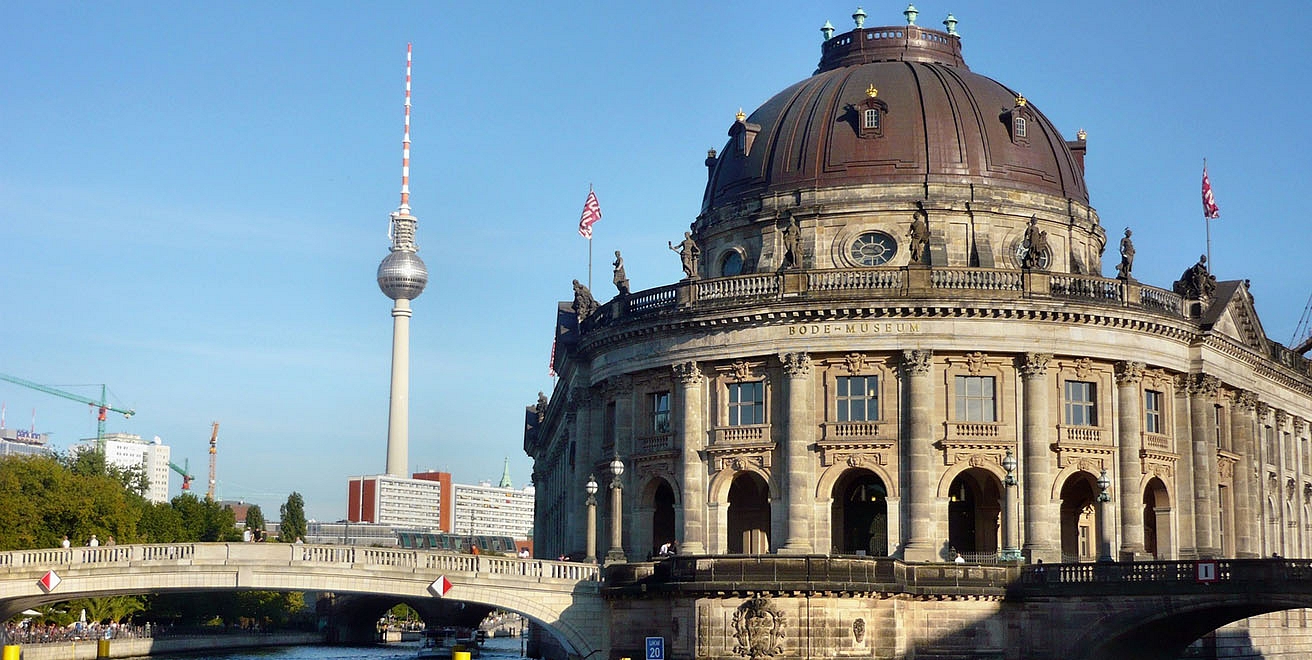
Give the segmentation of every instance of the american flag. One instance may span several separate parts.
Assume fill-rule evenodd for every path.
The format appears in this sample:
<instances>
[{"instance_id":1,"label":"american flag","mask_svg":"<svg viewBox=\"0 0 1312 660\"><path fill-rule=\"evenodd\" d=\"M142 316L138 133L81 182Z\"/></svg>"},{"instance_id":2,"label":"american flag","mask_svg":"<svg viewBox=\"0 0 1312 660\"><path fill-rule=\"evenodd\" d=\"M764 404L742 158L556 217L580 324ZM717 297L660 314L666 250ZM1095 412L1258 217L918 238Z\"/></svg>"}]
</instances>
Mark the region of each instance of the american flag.
<instances>
[{"instance_id":1,"label":"american flag","mask_svg":"<svg viewBox=\"0 0 1312 660\"><path fill-rule=\"evenodd\" d=\"M1219 218L1219 206L1216 204L1207 171L1206 165L1204 164L1202 183L1202 199L1204 211L1204 215L1206 219L1214 219Z\"/></svg>"},{"instance_id":2,"label":"american flag","mask_svg":"<svg viewBox=\"0 0 1312 660\"><path fill-rule=\"evenodd\" d=\"M580 235L585 238L591 240L592 236L592 225L599 221L602 216L600 206L594 191L590 190L581 217L578 230Z\"/></svg>"}]
</instances>

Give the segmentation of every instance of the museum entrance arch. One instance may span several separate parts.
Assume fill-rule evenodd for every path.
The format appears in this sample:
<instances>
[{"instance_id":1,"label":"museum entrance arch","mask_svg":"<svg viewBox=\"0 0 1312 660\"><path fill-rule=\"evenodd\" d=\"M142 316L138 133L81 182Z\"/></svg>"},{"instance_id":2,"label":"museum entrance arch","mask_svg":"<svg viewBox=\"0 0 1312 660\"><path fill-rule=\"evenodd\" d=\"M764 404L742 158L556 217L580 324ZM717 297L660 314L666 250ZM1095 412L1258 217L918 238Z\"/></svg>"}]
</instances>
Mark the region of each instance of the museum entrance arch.
<instances>
[{"instance_id":1,"label":"museum entrance arch","mask_svg":"<svg viewBox=\"0 0 1312 660\"><path fill-rule=\"evenodd\" d=\"M769 552L770 507L768 485L760 475L750 472L744 472L735 476L728 492L727 533L727 549L730 554L763 554Z\"/></svg>"},{"instance_id":2,"label":"museum entrance arch","mask_svg":"<svg viewBox=\"0 0 1312 660\"><path fill-rule=\"evenodd\" d=\"M674 490L665 479L659 479L652 497L651 506L651 538L653 546L650 550L655 554L664 543L670 543L676 541L675 506Z\"/></svg>"},{"instance_id":3,"label":"museum entrance arch","mask_svg":"<svg viewBox=\"0 0 1312 660\"><path fill-rule=\"evenodd\" d=\"M1001 484L993 474L982 468L969 468L955 477L949 487L948 500L948 540L950 549L962 553L996 554L999 548L1001 502Z\"/></svg>"},{"instance_id":4,"label":"museum entrance arch","mask_svg":"<svg viewBox=\"0 0 1312 660\"><path fill-rule=\"evenodd\" d=\"M1143 499L1144 510L1143 514L1144 526L1144 551L1158 560L1170 559L1173 555L1170 533L1171 529L1170 519L1171 509L1168 493L1164 484L1158 477L1152 477L1145 488Z\"/></svg>"},{"instance_id":5,"label":"museum entrance arch","mask_svg":"<svg viewBox=\"0 0 1312 660\"><path fill-rule=\"evenodd\" d=\"M1096 527L1095 508L1096 498L1099 491L1095 477L1088 472L1080 471L1071 475L1064 483L1061 490L1061 549L1063 562L1088 561L1095 559L1097 550L1095 532Z\"/></svg>"},{"instance_id":6,"label":"museum entrance arch","mask_svg":"<svg viewBox=\"0 0 1312 660\"><path fill-rule=\"evenodd\" d=\"M844 473L833 486L831 510L831 543L837 554L860 554L882 557L888 555L888 523L887 486L875 473L862 469L851 469Z\"/></svg>"}]
</instances>

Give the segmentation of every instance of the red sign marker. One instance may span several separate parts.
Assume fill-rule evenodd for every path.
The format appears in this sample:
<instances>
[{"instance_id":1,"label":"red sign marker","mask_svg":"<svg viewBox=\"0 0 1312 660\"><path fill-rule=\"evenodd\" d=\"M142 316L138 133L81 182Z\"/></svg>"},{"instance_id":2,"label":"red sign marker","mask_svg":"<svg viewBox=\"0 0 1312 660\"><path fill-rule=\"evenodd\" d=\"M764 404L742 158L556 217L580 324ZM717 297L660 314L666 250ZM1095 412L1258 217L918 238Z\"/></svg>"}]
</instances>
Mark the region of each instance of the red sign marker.
<instances>
[{"instance_id":1,"label":"red sign marker","mask_svg":"<svg viewBox=\"0 0 1312 660\"><path fill-rule=\"evenodd\" d=\"M49 593L55 589L63 580L52 570L46 573L38 580L38 584L45 593Z\"/></svg>"},{"instance_id":2,"label":"red sign marker","mask_svg":"<svg viewBox=\"0 0 1312 660\"><path fill-rule=\"evenodd\" d=\"M428 586L428 591L439 598L444 596L452 589L453 585L445 576L441 576L431 584Z\"/></svg>"}]
</instances>

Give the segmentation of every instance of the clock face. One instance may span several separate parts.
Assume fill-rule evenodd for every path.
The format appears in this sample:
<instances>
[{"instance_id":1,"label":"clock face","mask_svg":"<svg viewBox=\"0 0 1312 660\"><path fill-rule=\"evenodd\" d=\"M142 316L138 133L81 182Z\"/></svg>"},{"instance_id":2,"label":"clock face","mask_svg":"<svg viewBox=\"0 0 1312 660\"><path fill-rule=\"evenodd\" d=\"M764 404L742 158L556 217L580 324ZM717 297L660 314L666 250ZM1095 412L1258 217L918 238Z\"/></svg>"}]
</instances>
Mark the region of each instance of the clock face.
<instances>
[{"instance_id":1,"label":"clock face","mask_svg":"<svg viewBox=\"0 0 1312 660\"><path fill-rule=\"evenodd\" d=\"M897 251L897 243L894 238L882 232L868 232L857 237L853 242L850 248L850 255L853 261L862 266L877 266L886 264L893 258Z\"/></svg>"}]
</instances>

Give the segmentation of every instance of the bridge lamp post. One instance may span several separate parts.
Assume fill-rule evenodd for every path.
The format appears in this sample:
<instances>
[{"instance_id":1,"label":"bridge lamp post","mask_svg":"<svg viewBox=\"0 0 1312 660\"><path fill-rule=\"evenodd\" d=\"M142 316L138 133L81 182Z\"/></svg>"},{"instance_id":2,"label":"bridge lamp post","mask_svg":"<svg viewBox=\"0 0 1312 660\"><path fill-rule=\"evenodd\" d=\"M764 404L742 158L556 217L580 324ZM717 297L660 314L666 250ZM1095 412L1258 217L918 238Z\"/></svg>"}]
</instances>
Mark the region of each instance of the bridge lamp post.
<instances>
[{"instance_id":1,"label":"bridge lamp post","mask_svg":"<svg viewBox=\"0 0 1312 660\"><path fill-rule=\"evenodd\" d=\"M590 563L596 563L596 508L597 502L595 496L599 487L594 476L590 475L584 489L587 493L586 506L586 556L584 561Z\"/></svg>"},{"instance_id":2,"label":"bridge lamp post","mask_svg":"<svg viewBox=\"0 0 1312 660\"><path fill-rule=\"evenodd\" d=\"M1004 483L1003 551L1000 556L1001 561L1021 561L1023 557L1019 549L1018 538L1018 527L1016 517L1016 492L1017 480L1015 474L1017 463L1016 458L1009 447L1000 463L1006 472Z\"/></svg>"},{"instance_id":3,"label":"bridge lamp post","mask_svg":"<svg viewBox=\"0 0 1312 660\"><path fill-rule=\"evenodd\" d=\"M616 453L613 459L609 465L613 478L610 485L612 497L611 508L611 546L606 555L606 563L622 563L626 561L626 556L622 548L621 532L622 486L620 478L624 471L624 465Z\"/></svg>"},{"instance_id":4,"label":"bridge lamp post","mask_svg":"<svg viewBox=\"0 0 1312 660\"><path fill-rule=\"evenodd\" d=\"M1102 562L1110 562L1115 561L1111 551L1112 541L1110 535L1111 526L1108 518L1111 508L1109 504L1111 498L1108 492L1111 483L1106 469L1103 469L1096 483L1100 490L1097 500L1096 521L1098 548L1098 554L1097 561Z\"/></svg>"}]
</instances>

